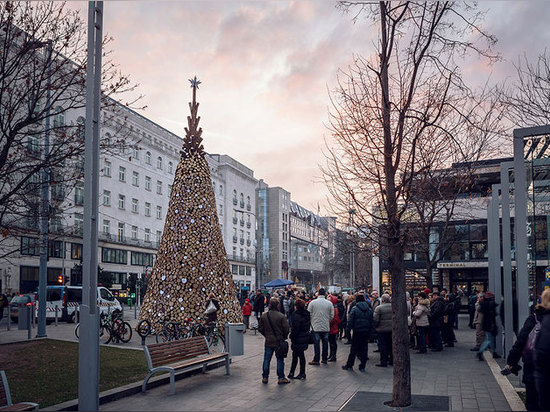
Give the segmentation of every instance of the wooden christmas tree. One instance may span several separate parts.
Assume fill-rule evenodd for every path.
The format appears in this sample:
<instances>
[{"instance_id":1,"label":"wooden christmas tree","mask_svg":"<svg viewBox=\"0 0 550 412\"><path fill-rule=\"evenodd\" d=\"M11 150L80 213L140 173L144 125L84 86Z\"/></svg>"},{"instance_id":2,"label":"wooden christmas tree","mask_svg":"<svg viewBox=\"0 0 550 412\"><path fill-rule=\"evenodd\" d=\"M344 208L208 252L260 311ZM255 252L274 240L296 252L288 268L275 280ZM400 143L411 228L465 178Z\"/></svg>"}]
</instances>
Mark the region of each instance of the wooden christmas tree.
<instances>
[{"instance_id":1,"label":"wooden christmas tree","mask_svg":"<svg viewBox=\"0 0 550 412\"><path fill-rule=\"evenodd\" d=\"M218 326L226 322L239 322L242 318L235 287L227 258L217 214L216 202L211 182L210 171L202 145L202 129L198 127L200 119L197 115L199 105L196 101L196 91L200 82L195 78L190 80L193 91L192 103L189 103L191 115L187 117L188 123L180 161L177 167L172 189L163 233L156 259L148 284L147 292L140 313L140 320L145 319L149 320L154 330L161 330L164 324L169 321L183 322L185 316L203 324L206 316L204 313L208 297L212 292L219 301Z\"/></svg>"}]
</instances>

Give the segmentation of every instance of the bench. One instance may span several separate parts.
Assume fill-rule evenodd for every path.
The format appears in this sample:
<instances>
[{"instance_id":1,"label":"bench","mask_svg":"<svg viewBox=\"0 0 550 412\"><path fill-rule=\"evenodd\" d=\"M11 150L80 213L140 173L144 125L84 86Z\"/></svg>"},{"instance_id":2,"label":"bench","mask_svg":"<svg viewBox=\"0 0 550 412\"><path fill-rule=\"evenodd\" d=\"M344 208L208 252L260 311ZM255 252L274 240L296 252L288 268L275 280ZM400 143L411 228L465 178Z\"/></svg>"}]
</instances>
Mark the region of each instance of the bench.
<instances>
[{"instance_id":1,"label":"bench","mask_svg":"<svg viewBox=\"0 0 550 412\"><path fill-rule=\"evenodd\" d=\"M146 386L148 381L153 374L160 371L166 371L170 372L170 395L175 395L175 374L176 370L181 372L202 368L203 374L206 370L206 367L210 364L219 362L225 360L226 375L230 375L230 362L228 353L211 353L204 335L190 338L148 345L144 346L149 372L142 385L142 392L146 392Z\"/></svg>"},{"instance_id":2,"label":"bench","mask_svg":"<svg viewBox=\"0 0 550 412\"><path fill-rule=\"evenodd\" d=\"M5 372L2 370L0 370L0 410L5 411L27 411L38 410L38 404L29 402L24 402L13 404L11 400L11 396L7 379Z\"/></svg>"}]
</instances>

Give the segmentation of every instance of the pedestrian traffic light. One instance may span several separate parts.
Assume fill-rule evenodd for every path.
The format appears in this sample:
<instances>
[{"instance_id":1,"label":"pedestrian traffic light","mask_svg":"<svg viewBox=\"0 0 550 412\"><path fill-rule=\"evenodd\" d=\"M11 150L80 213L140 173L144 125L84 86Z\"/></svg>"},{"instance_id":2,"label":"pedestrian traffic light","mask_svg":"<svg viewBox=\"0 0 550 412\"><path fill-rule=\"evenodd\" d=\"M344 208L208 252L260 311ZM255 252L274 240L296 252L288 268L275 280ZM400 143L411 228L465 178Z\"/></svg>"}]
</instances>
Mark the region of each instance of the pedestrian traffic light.
<instances>
[{"instance_id":1,"label":"pedestrian traffic light","mask_svg":"<svg viewBox=\"0 0 550 412\"><path fill-rule=\"evenodd\" d=\"M63 275L58 275L57 280L57 281L59 284L63 284Z\"/></svg>"}]
</instances>

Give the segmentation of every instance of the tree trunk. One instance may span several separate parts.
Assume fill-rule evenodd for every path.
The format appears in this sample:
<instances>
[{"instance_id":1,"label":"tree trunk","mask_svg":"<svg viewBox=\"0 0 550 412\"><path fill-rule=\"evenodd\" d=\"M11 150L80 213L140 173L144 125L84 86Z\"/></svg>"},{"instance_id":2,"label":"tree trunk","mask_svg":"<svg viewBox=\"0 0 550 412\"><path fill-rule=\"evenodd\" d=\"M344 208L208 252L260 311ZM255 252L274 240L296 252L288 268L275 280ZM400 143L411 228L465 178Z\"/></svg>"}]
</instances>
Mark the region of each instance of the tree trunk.
<instances>
[{"instance_id":1,"label":"tree trunk","mask_svg":"<svg viewBox=\"0 0 550 412\"><path fill-rule=\"evenodd\" d=\"M427 286L432 292L433 290L433 278L432 276L433 268L432 264L428 261L426 262L428 262L426 266L426 274L425 278L426 280Z\"/></svg>"}]
</instances>

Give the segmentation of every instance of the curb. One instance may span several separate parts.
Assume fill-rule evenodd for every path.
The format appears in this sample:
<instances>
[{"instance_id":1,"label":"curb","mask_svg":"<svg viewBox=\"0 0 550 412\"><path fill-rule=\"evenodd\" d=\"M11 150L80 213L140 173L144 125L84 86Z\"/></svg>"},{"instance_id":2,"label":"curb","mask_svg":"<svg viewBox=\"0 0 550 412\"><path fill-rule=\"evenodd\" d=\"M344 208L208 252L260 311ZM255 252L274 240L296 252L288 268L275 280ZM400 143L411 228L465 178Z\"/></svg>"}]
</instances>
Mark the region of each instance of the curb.
<instances>
[{"instance_id":1,"label":"curb","mask_svg":"<svg viewBox=\"0 0 550 412\"><path fill-rule=\"evenodd\" d=\"M99 405L101 405L126 397L141 393L141 388L143 381L139 381L105 391L99 394ZM78 410L78 398L40 409L46 411L74 411ZM163 374L159 376L153 377L148 381L147 390L161 386L170 383L170 374ZM176 381L195 375L203 373L201 368L194 370L180 373L176 373L175 378ZM207 366L206 370L211 370L223 367L225 366L225 360Z\"/></svg>"},{"instance_id":2,"label":"curb","mask_svg":"<svg viewBox=\"0 0 550 412\"><path fill-rule=\"evenodd\" d=\"M517 393L516 389L512 385L506 377L500 373L500 368L496 361L491 357L485 355L485 359L493 375L512 411L526 411L525 405Z\"/></svg>"}]
</instances>

